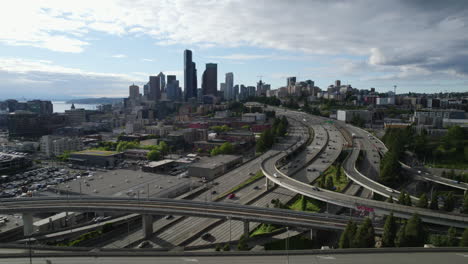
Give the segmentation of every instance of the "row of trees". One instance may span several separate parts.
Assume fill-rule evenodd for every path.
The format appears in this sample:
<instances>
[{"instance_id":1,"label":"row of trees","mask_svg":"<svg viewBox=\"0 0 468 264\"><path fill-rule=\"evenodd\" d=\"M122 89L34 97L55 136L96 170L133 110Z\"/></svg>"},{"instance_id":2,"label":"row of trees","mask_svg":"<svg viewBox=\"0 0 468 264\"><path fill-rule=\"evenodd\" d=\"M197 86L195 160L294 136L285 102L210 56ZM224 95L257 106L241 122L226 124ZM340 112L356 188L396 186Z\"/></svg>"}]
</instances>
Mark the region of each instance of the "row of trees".
<instances>
[{"instance_id":1,"label":"row of trees","mask_svg":"<svg viewBox=\"0 0 468 264\"><path fill-rule=\"evenodd\" d=\"M225 142L220 146L213 148L210 153L211 156L214 156L222 154L232 154L234 150L233 145L229 142Z\"/></svg>"},{"instance_id":2,"label":"row of trees","mask_svg":"<svg viewBox=\"0 0 468 264\"><path fill-rule=\"evenodd\" d=\"M230 127L226 125L221 125L223 126L212 126L209 128L217 133L227 132L232 130L232 128L230 128Z\"/></svg>"},{"instance_id":3,"label":"row of trees","mask_svg":"<svg viewBox=\"0 0 468 264\"><path fill-rule=\"evenodd\" d=\"M287 132L288 127L289 123L286 117L284 116L281 118L275 118L272 127L268 129L261 133L260 138L257 140L256 145L256 151L262 153L272 147L275 142L276 137L284 137Z\"/></svg>"},{"instance_id":4,"label":"row of trees","mask_svg":"<svg viewBox=\"0 0 468 264\"><path fill-rule=\"evenodd\" d=\"M441 176L445 178L448 178L457 181L465 182L468 183L468 174L466 173L464 173L456 174L454 170L453 169L448 172L448 173L445 171L443 171Z\"/></svg>"},{"instance_id":5,"label":"row of trees","mask_svg":"<svg viewBox=\"0 0 468 264\"><path fill-rule=\"evenodd\" d=\"M428 235L420 218L417 214L413 215L408 221L404 221L401 225L397 225L397 219L391 214L386 217L382 239L382 247L416 247L423 246L426 241L437 246L460 246L464 247L468 246L468 228L463 232L461 241L458 241L457 229L450 227L446 235Z\"/></svg>"},{"instance_id":6,"label":"row of trees","mask_svg":"<svg viewBox=\"0 0 468 264\"><path fill-rule=\"evenodd\" d=\"M349 221L344 231L341 235L339 242L339 248L371 248L375 246L375 232L371 220L367 217L364 222L358 227L356 223Z\"/></svg>"},{"instance_id":7,"label":"row of trees","mask_svg":"<svg viewBox=\"0 0 468 264\"><path fill-rule=\"evenodd\" d=\"M403 176L401 173L401 165L399 162L404 150L404 147L407 143L407 138L413 132L409 129L405 128L406 129L387 129L385 134L383 138L383 141L389 150L384 156L380 164L380 170L379 181L385 185L392 186L398 186L403 180Z\"/></svg>"}]
</instances>

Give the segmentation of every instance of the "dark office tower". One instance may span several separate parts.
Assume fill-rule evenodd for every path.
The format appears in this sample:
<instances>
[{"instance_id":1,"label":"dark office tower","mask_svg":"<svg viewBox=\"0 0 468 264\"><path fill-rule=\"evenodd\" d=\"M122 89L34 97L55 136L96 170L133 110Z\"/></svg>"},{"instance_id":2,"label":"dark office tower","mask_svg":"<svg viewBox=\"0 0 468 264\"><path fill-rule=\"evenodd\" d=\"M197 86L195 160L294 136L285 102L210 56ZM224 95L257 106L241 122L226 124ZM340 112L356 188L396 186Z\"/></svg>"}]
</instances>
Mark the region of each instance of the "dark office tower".
<instances>
[{"instance_id":1,"label":"dark office tower","mask_svg":"<svg viewBox=\"0 0 468 264\"><path fill-rule=\"evenodd\" d=\"M148 100L155 101L159 99L160 99L161 95L160 84L160 78L157 76L150 76L149 79L149 95Z\"/></svg>"},{"instance_id":2,"label":"dark office tower","mask_svg":"<svg viewBox=\"0 0 468 264\"><path fill-rule=\"evenodd\" d=\"M167 84L171 83L171 82L176 80L176 75L167 75Z\"/></svg>"},{"instance_id":3,"label":"dark office tower","mask_svg":"<svg viewBox=\"0 0 468 264\"><path fill-rule=\"evenodd\" d=\"M149 97L149 83L148 83L143 86L144 94L148 99Z\"/></svg>"},{"instance_id":4,"label":"dark office tower","mask_svg":"<svg viewBox=\"0 0 468 264\"><path fill-rule=\"evenodd\" d=\"M206 63L206 68L203 74L202 87L202 91L203 95L212 95L216 96L217 94L217 64L213 63Z\"/></svg>"},{"instance_id":5,"label":"dark office tower","mask_svg":"<svg viewBox=\"0 0 468 264\"><path fill-rule=\"evenodd\" d=\"M192 51L190 50L185 50L184 53L184 86L185 100L192 98L197 97L197 87L196 70L196 66L194 62L192 60Z\"/></svg>"},{"instance_id":6,"label":"dark office tower","mask_svg":"<svg viewBox=\"0 0 468 264\"><path fill-rule=\"evenodd\" d=\"M196 63L194 62L192 62L192 73L193 79L192 84L193 92L195 99L197 96L197 91L198 87L197 76Z\"/></svg>"},{"instance_id":7,"label":"dark office tower","mask_svg":"<svg viewBox=\"0 0 468 264\"><path fill-rule=\"evenodd\" d=\"M336 80L335 83L335 87L340 87L341 85L341 81L340 80Z\"/></svg>"}]
</instances>

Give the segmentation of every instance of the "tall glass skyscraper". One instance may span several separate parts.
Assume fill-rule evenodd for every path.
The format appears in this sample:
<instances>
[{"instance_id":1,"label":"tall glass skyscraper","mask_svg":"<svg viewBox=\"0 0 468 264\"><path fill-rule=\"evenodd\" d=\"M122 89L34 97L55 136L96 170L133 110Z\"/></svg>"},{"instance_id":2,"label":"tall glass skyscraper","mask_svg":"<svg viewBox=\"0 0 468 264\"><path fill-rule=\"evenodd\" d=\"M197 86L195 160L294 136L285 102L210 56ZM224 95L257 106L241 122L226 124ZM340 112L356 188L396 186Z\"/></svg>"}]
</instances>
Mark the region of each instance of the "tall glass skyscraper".
<instances>
[{"instance_id":1,"label":"tall glass skyscraper","mask_svg":"<svg viewBox=\"0 0 468 264\"><path fill-rule=\"evenodd\" d=\"M196 65L192 60L192 51L190 50L185 50L184 53L184 86L185 100L187 100L191 98L197 97L197 82Z\"/></svg>"}]
</instances>

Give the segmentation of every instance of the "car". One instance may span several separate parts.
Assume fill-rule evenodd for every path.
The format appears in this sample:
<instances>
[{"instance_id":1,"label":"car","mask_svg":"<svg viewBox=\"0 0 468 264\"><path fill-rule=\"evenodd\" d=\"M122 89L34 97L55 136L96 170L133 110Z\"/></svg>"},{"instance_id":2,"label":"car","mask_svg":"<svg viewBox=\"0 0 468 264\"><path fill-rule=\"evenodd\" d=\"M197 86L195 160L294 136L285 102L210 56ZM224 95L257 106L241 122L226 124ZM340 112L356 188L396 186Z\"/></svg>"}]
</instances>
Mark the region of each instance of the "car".
<instances>
[{"instance_id":1,"label":"car","mask_svg":"<svg viewBox=\"0 0 468 264\"><path fill-rule=\"evenodd\" d=\"M393 193L396 192L394 190L390 188L386 188L386 191Z\"/></svg>"},{"instance_id":2,"label":"car","mask_svg":"<svg viewBox=\"0 0 468 264\"><path fill-rule=\"evenodd\" d=\"M259 186L254 186L253 190L254 189L255 190L259 190L260 189Z\"/></svg>"},{"instance_id":3,"label":"car","mask_svg":"<svg viewBox=\"0 0 468 264\"><path fill-rule=\"evenodd\" d=\"M276 178L278 178L278 177L277 173L275 173L272 175Z\"/></svg>"},{"instance_id":4,"label":"car","mask_svg":"<svg viewBox=\"0 0 468 264\"><path fill-rule=\"evenodd\" d=\"M168 215L164 218L167 220L169 220L174 218L173 215Z\"/></svg>"},{"instance_id":5,"label":"car","mask_svg":"<svg viewBox=\"0 0 468 264\"><path fill-rule=\"evenodd\" d=\"M217 191L215 190L214 189L211 193L212 195L217 194Z\"/></svg>"},{"instance_id":6,"label":"car","mask_svg":"<svg viewBox=\"0 0 468 264\"><path fill-rule=\"evenodd\" d=\"M255 174L252 172L250 172L249 175L251 175L251 176Z\"/></svg>"},{"instance_id":7,"label":"car","mask_svg":"<svg viewBox=\"0 0 468 264\"><path fill-rule=\"evenodd\" d=\"M203 240L207 240L211 238L213 236L209 233L204 233L201 237Z\"/></svg>"},{"instance_id":8,"label":"car","mask_svg":"<svg viewBox=\"0 0 468 264\"><path fill-rule=\"evenodd\" d=\"M232 199L236 197L237 196L233 193L230 193L227 197L228 199Z\"/></svg>"},{"instance_id":9,"label":"car","mask_svg":"<svg viewBox=\"0 0 468 264\"><path fill-rule=\"evenodd\" d=\"M312 190L316 191L320 191L321 190L317 187L313 186L312 189Z\"/></svg>"},{"instance_id":10,"label":"car","mask_svg":"<svg viewBox=\"0 0 468 264\"><path fill-rule=\"evenodd\" d=\"M136 247L139 248L144 248L150 245L149 241L146 241L146 240L142 242Z\"/></svg>"}]
</instances>

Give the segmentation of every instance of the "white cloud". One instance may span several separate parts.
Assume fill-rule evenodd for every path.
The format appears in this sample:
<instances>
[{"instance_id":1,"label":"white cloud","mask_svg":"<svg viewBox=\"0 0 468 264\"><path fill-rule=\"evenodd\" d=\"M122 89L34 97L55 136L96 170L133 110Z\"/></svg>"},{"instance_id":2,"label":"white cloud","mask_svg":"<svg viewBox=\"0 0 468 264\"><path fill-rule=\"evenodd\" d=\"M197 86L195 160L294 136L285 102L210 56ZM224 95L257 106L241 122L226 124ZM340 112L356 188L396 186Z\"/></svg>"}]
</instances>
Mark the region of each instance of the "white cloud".
<instances>
[{"instance_id":1,"label":"white cloud","mask_svg":"<svg viewBox=\"0 0 468 264\"><path fill-rule=\"evenodd\" d=\"M99 95L105 94L109 97L113 97L126 93L129 85L134 82L138 84L144 83L148 76L143 73L137 74L108 73L85 71L77 68L61 66L50 61L25 59L21 58L0 58L0 89L2 98L29 96L35 96L39 98L59 96L88 95L94 94ZM10 88L15 86L15 90Z\"/></svg>"},{"instance_id":2,"label":"white cloud","mask_svg":"<svg viewBox=\"0 0 468 264\"><path fill-rule=\"evenodd\" d=\"M271 55L265 55L247 54L229 54L231 55L217 56L210 56L209 58L219 59L234 60L250 60L263 59L270 58L273 56Z\"/></svg>"},{"instance_id":3,"label":"white cloud","mask_svg":"<svg viewBox=\"0 0 468 264\"><path fill-rule=\"evenodd\" d=\"M415 71L424 70L464 77L468 75L467 55L468 51L468 2L455 0L437 1L376 1L368 0L342 1L328 1L238 0L201 1L183 0L135 0L129 1L97 0L64 1L58 0L17 0L8 2L8 8L0 8L0 42L12 45L26 45L64 52L82 52L93 41L88 39L92 31L120 36L132 34L151 36L158 45L183 45L204 48L250 46L299 52L316 55L351 56L365 57L375 67L388 66L396 71L405 71L399 67L406 66ZM270 58L269 55L247 54L238 53L217 58L238 61Z\"/></svg>"},{"instance_id":4,"label":"white cloud","mask_svg":"<svg viewBox=\"0 0 468 264\"><path fill-rule=\"evenodd\" d=\"M124 54L117 54L110 56L113 58L119 58L117 59L125 58L128 56Z\"/></svg>"}]
</instances>

